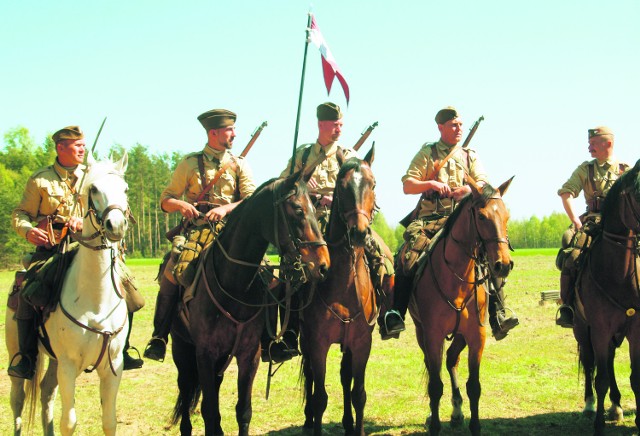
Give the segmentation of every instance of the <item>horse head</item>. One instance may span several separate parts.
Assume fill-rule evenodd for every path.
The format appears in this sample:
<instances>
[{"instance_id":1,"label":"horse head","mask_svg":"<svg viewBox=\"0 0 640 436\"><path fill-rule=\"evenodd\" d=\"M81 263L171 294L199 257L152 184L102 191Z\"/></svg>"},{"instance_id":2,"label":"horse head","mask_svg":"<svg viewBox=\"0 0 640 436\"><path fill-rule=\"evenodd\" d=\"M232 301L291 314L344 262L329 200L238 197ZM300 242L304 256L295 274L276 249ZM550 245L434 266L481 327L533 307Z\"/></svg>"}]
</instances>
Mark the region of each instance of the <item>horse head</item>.
<instances>
[{"instance_id":1,"label":"horse head","mask_svg":"<svg viewBox=\"0 0 640 436\"><path fill-rule=\"evenodd\" d=\"M122 240L128 228L128 219L129 209L127 195L128 186L124 179L124 175L128 164L128 157L126 151L121 159L115 162L111 160L97 162L90 151L87 160L86 175L81 188L81 194L88 208L85 223L89 217L92 228L83 228L83 234L95 231L101 232L109 241L116 242Z\"/></svg>"},{"instance_id":2,"label":"horse head","mask_svg":"<svg viewBox=\"0 0 640 436\"><path fill-rule=\"evenodd\" d=\"M511 248L507 233L507 224L509 217L509 212L502 198L506 192L513 178L512 176L496 190L489 184L480 187L471 178L467 178L472 193L471 206L473 221L479 241L485 253L493 276L500 278L507 277L514 265L510 253Z\"/></svg>"},{"instance_id":3,"label":"horse head","mask_svg":"<svg viewBox=\"0 0 640 436\"><path fill-rule=\"evenodd\" d=\"M315 211L307 189L307 184L313 171L304 169L276 182L276 205L283 213L283 217L275 223L276 234L274 243L278 248L282 257L293 264L294 268L304 267L314 280L323 280L326 276L330 263L328 250L315 215Z\"/></svg>"},{"instance_id":4,"label":"horse head","mask_svg":"<svg viewBox=\"0 0 640 436\"><path fill-rule=\"evenodd\" d=\"M637 234L640 233L640 160L638 160L633 168L630 169L620 176L613 185L606 197L602 209L602 225L604 229L613 234L622 235L630 231ZM617 215L620 219L614 219Z\"/></svg>"},{"instance_id":5,"label":"horse head","mask_svg":"<svg viewBox=\"0 0 640 436\"><path fill-rule=\"evenodd\" d=\"M328 230L328 234L331 239L341 238L346 233L350 240L359 244L363 243L373 220L373 214L375 207L375 178L372 172L371 167L374 157L374 145L363 160L353 157L344 162L338 174L334 191L331 216L332 218ZM341 232L334 223L340 222L344 227Z\"/></svg>"}]
</instances>

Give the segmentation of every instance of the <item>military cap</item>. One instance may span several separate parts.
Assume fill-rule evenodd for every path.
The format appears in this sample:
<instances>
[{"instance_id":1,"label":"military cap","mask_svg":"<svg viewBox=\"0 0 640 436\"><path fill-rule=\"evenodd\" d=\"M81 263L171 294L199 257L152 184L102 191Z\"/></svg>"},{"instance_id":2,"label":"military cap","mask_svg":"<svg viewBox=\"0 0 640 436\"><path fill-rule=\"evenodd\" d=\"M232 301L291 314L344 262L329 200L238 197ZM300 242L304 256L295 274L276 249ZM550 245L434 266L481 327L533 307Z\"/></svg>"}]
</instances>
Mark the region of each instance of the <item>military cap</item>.
<instances>
[{"instance_id":1,"label":"military cap","mask_svg":"<svg viewBox=\"0 0 640 436\"><path fill-rule=\"evenodd\" d=\"M76 140L83 139L84 135L82 131L79 126L68 126L59 130L52 135L52 138L55 144L65 139Z\"/></svg>"},{"instance_id":2,"label":"military cap","mask_svg":"<svg viewBox=\"0 0 640 436\"><path fill-rule=\"evenodd\" d=\"M342 118L342 114L341 110L339 106L333 103L329 102L321 103L317 108L317 115L318 121L336 121Z\"/></svg>"},{"instance_id":3,"label":"military cap","mask_svg":"<svg viewBox=\"0 0 640 436\"><path fill-rule=\"evenodd\" d=\"M206 112L198 116L198 119L203 126L207 132L213 129L217 129L234 125L237 117L235 113L225 109L214 109Z\"/></svg>"},{"instance_id":4,"label":"military cap","mask_svg":"<svg viewBox=\"0 0 640 436\"><path fill-rule=\"evenodd\" d=\"M459 115L456 109L452 106L448 106L440 110L439 110L435 117L436 124L443 124L458 117Z\"/></svg>"},{"instance_id":5,"label":"military cap","mask_svg":"<svg viewBox=\"0 0 640 436\"><path fill-rule=\"evenodd\" d=\"M599 126L588 130L588 137L589 139L596 136L602 136L607 135L614 136L614 135L611 129L605 126Z\"/></svg>"}]
</instances>

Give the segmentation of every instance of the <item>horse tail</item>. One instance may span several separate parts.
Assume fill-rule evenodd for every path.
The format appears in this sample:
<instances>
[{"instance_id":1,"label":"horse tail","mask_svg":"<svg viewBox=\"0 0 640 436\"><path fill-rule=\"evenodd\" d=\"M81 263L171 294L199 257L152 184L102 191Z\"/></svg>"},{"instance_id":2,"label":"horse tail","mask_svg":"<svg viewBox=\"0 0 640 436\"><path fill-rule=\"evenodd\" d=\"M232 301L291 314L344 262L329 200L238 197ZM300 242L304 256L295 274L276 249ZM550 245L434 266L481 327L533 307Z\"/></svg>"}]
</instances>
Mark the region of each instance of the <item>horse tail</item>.
<instances>
[{"instance_id":1,"label":"horse tail","mask_svg":"<svg viewBox=\"0 0 640 436\"><path fill-rule=\"evenodd\" d=\"M42 379L45 357L43 353L39 353L39 357L36 362L35 372L33 378L25 383L25 409L23 415L26 416L25 434L32 434L32 426L36 418L37 402L40 391L40 380Z\"/></svg>"},{"instance_id":2,"label":"horse tail","mask_svg":"<svg viewBox=\"0 0 640 436\"><path fill-rule=\"evenodd\" d=\"M298 383L301 390L302 398L302 405L304 406L308 400L307 395L306 382L307 384L304 368L307 363L307 359L303 351L300 361L299 374Z\"/></svg>"},{"instance_id":3,"label":"horse tail","mask_svg":"<svg viewBox=\"0 0 640 436\"><path fill-rule=\"evenodd\" d=\"M177 334L172 334L173 347L172 352L175 364L178 370L178 383L179 393L174 408L171 419L171 426L178 424L182 419L190 417L194 413L200 398L201 390L194 346L181 339Z\"/></svg>"}]
</instances>

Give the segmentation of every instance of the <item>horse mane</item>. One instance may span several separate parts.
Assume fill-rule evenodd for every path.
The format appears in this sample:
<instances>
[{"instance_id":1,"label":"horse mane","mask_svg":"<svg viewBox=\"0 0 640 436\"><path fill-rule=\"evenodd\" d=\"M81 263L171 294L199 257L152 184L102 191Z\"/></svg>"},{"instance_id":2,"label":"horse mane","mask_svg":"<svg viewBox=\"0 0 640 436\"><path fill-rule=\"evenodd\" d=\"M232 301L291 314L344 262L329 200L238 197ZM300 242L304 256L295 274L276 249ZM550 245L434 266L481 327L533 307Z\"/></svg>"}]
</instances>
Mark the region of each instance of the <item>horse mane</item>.
<instances>
[{"instance_id":1,"label":"horse mane","mask_svg":"<svg viewBox=\"0 0 640 436\"><path fill-rule=\"evenodd\" d=\"M490 198L494 197L497 191L488 183L483 186L479 197L475 198L472 194L465 196L450 215L443 228L442 237L445 237L450 233L451 229L467 203L471 203L484 205Z\"/></svg>"},{"instance_id":2,"label":"horse mane","mask_svg":"<svg viewBox=\"0 0 640 436\"><path fill-rule=\"evenodd\" d=\"M97 161L87 166L82 186L81 186L79 191L81 195L88 195L88 190L95 182L97 180L108 174L117 174L124 178L124 173L115 169L115 162L109 160L105 160L103 161Z\"/></svg>"},{"instance_id":3,"label":"horse mane","mask_svg":"<svg viewBox=\"0 0 640 436\"><path fill-rule=\"evenodd\" d=\"M251 195L247 197L239 204L238 204L230 214L224 228L228 230L222 233L230 233L233 228L236 227L240 220L240 218L243 214L243 211L247 206L253 199L259 197L261 193L267 189L267 187L274 183L274 181L277 181L277 178L273 178L266 181L257 188Z\"/></svg>"},{"instance_id":4,"label":"horse mane","mask_svg":"<svg viewBox=\"0 0 640 436\"><path fill-rule=\"evenodd\" d=\"M623 190L630 187L637 202L640 202L640 160L638 160L633 168L623 173L614 183L605 198L601 211L602 220L603 223L607 216L613 213L617 205Z\"/></svg>"},{"instance_id":5,"label":"horse mane","mask_svg":"<svg viewBox=\"0 0 640 436\"><path fill-rule=\"evenodd\" d=\"M337 179L342 179L349 170L353 169L359 171L362 165L363 161L356 157L351 157L344 162L341 167L338 174Z\"/></svg>"}]
</instances>

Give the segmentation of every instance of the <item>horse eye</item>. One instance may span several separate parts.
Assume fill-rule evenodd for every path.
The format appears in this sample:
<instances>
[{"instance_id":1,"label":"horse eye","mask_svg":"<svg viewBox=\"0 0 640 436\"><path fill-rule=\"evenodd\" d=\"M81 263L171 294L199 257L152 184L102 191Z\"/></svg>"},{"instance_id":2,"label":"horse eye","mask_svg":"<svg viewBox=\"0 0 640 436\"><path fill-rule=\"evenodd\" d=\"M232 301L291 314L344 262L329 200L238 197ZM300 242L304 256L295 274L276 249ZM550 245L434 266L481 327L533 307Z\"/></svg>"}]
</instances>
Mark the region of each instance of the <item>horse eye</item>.
<instances>
[{"instance_id":1,"label":"horse eye","mask_svg":"<svg viewBox=\"0 0 640 436\"><path fill-rule=\"evenodd\" d=\"M485 216L486 215L481 214L478 214L479 219L482 221L489 219Z\"/></svg>"},{"instance_id":2,"label":"horse eye","mask_svg":"<svg viewBox=\"0 0 640 436\"><path fill-rule=\"evenodd\" d=\"M295 215L299 217L304 217L304 211L301 207L297 207L295 210Z\"/></svg>"}]
</instances>

